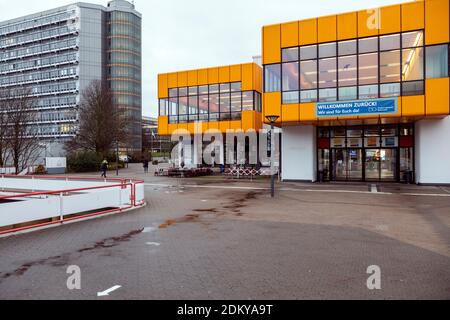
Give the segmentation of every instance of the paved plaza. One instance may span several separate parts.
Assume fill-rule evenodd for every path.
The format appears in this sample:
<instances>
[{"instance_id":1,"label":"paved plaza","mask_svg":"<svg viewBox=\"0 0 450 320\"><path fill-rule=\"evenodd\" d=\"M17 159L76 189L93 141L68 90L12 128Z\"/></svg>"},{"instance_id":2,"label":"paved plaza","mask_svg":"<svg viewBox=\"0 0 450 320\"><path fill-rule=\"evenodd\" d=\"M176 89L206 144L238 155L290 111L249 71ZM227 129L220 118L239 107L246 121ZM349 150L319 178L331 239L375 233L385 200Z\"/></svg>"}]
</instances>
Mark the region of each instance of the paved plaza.
<instances>
[{"instance_id":1,"label":"paved plaza","mask_svg":"<svg viewBox=\"0 0 450 320\"><path fill-rule=\"evenodd\" d=\"M0 239L0 299L278 299L450 299L450 187L423 187L394 184L330 184L278 183L276 199L269 198L269 180L237 180L215 177L188 179L144 176L139 165L121 172L122 176L144 178L148 207L131 212ZM381 290L369 290L366 284L368 267L374 265L381 268ZM67 268L74 265L81 269L81 290L68 290L67 285ZM97 297L97 293L116 286L121 287L105 297Z\"/></svg>"}]
</instances>

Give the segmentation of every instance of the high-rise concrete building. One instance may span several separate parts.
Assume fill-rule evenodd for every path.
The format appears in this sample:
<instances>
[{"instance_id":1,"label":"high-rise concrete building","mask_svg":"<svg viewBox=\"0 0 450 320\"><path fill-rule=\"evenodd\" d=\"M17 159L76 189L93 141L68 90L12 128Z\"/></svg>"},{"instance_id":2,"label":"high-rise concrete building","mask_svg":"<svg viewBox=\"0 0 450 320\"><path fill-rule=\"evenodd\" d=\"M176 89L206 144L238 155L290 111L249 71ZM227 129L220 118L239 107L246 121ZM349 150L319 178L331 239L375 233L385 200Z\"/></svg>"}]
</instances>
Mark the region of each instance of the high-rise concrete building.
<instances>
[{"instance_id":1,"label":"high-rise concrete building","mask_svg":"<svg viewBox=\"0 0 450 320\"><path fill-rule=\"evenodd\" d=\"M39 110L39 121L36 123L39 135L46 144L46 154L54 156L64 154L63 143L76 135L79 125L79 115L77 111L85 88L94 80L106 80L112 91L114 103L124 111L132 138L129 144L122 146L130 151L141 151L141 137L141 15L135 9L134 4L121 0L115 0L108 3L107 7L85 3L78 3L6 21L0 23L0 89L29 88Z\"/></svg>"}]
</instances>

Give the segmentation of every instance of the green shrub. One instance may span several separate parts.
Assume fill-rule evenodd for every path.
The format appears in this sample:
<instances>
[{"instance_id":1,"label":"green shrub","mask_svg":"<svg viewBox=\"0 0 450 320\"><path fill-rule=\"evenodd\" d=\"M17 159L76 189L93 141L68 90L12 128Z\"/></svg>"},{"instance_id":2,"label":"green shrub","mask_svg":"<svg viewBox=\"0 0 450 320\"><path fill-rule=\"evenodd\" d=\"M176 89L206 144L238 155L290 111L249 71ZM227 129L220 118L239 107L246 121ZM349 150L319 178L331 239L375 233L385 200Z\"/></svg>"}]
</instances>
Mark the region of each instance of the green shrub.
<instances>
[{"instance_id":1,"label":"green shrub","mask_svg":"<svg viewBox=\"0 0 450 320\"><path fill-rule=\"evenodd\" d=\"M102 156L92 151L82 151L84 152L79 152L71 154L67 157L67 161L68 171L74 173L93 172L100 171L101 162L103 161Z\"/></svg>"}]
</instances>

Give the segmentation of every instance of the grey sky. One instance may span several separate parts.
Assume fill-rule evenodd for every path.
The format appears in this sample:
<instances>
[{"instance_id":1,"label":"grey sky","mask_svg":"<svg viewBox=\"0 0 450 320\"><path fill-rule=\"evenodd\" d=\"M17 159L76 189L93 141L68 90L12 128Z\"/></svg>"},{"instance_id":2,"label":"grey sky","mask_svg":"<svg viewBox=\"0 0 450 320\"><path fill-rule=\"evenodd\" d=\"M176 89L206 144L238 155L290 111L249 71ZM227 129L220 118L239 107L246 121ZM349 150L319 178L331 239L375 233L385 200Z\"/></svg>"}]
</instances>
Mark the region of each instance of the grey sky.
<instances>
[{"instance_id":1,"label":"grey sky","mask_svg":"<svg viewBox=\"0 0 450 320\"><path fill-rule=\"evenodd\" d=\"M410 1L400 0L230 0L223 1L211 0L135 0L136 7L143 15L143 115L157 116L157 74L167 72L247 62L251 61L252 56L261 54L261 27L264 25L370 8ZM24 0L0 0L0 21L6 20L76 2L69 0L42 0L38 1ZM107 5L108 0L90 0L85 2Z\"/></svg>"}]
</instances>

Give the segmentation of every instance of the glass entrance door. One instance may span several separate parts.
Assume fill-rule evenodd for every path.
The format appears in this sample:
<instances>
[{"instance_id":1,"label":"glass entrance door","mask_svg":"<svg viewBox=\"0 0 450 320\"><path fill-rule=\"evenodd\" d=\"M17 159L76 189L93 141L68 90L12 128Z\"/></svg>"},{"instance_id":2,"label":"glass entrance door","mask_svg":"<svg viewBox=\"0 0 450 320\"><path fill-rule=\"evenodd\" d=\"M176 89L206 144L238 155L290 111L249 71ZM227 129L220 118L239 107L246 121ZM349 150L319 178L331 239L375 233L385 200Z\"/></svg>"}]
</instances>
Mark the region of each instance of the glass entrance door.
<instances>
[{"instance_id":1,"label":"glass entrance door","mask_svg":"<svg viewBox=\"0 0 450 320\"><path fill-rule=\"evenodd\" d=\"M396 180L397 174L397 154L396 149L366 149L365 160L365 176L366 180L373 181L391 181Z\"/></svg>"},{"instance_id":2,"label":"glass entrance door","mask_svg":"<svg viewBox=\"0 0 450 320\"><path fill-rule=\"evenodd\" d=\"M362 180L362 162L363 164L362 155L362 149L332 149L332 179L337 181Z\"/></svg>"}]
</instances>

